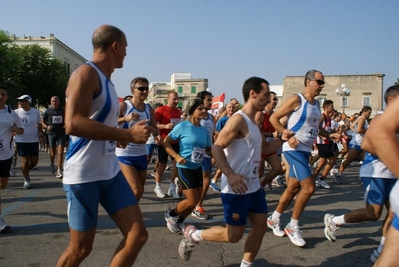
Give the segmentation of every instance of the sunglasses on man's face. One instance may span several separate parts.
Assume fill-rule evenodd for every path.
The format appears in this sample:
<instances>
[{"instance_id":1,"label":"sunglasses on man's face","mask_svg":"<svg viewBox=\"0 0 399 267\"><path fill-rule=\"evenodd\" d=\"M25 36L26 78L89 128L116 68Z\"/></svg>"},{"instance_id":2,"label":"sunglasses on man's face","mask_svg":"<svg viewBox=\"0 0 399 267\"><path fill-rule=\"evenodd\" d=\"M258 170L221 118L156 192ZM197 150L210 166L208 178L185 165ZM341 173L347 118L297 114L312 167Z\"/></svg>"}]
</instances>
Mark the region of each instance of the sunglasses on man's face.
<instances>
[{"instance_id":1,"label":"sunglasses on man's face","mask_svg":"<svg viewBox=\"0 0 399 267\"><path fill-rule=\"evenodd\" d=\"M149 87L147 86L148 87L141 86L143 87L134 87L137 89L142 92L147 91L148 92L149 91Z\"/></svg>"},{"instance_id":2,"label":"sunglasses on man's face","mask_svg":"<svg viewBox=\"0 0 399 267\"><path fill-rule=\"evenodd\" d=\"M325 83L325 81L323 80L316 80L318 79L312 81L316 81L318 85L324 85Z\"/></svg>"}]
</instances>

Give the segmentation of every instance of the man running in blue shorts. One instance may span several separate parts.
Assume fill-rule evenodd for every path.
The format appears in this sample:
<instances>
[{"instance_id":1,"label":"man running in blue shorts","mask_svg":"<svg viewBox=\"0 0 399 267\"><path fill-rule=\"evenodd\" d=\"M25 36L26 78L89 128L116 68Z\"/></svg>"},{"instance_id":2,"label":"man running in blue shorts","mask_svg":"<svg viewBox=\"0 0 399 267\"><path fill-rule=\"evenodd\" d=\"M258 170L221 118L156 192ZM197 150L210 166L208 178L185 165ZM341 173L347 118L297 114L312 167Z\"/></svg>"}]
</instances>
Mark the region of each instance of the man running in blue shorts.
<instances>
[{"instance_id":1,"label":"man running in blue shorts","mask_svg":"<svg viewBox=\"0 0 399 267\"><path fill-rule=\"evenodd\" d=\"M102 25L93 33L92 40L94 50L92 60L78 67L71 76L66 92L67 103L65 113L65 121L66 131L70 136L71 142L66 157L63 182L68 204L68 221L70 229L70 242L67 248L58 260L57 266L78 266L91 252L96 230L98 215L98 204L102 205L123 234L123 238L116 250L109 266L131 266L148 238L142 216L135 197L120 169L115 153L116 141L140 143L145 144L151 132L157 133L159 131L147 125L147 120L137 122L134 126L128 129L117 128L119 111L118 98L114 87L110 79L115 68L122 68L126 52L127 42L125 34L116 27L108 25Z\"/></svg>"}]
</instances>

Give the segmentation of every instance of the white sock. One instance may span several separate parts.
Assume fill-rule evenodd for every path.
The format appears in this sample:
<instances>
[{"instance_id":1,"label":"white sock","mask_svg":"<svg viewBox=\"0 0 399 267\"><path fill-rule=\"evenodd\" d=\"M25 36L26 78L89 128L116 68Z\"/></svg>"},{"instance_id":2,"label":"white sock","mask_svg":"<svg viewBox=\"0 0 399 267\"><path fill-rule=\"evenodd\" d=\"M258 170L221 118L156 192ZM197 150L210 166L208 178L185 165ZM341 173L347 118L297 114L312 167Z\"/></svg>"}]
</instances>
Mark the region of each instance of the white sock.
<instances>
[{"instance_id":1,"label":"white sock","mask_svg":"<svg viewBox=\"0 0 399 267\"><path fill-rule=\"evenodd\" d=\"M281 215L282 214L276 211L274 211L272 215L272 220L276 221L279 220L280 220Z\"/></svg>"},{"instance_id":2,"label":"white sock","mask_svg":"<svg viewBox=\"0 0 399 267\"><path fill-rule=\"evenodd\" d=\"M386 237L382 236L381 241L378 248L377 249L378 253L381 253L385 242L385 238Z\"/></svg>"},{"instance_id":3,"label":"white sock","mask_svg":"<svg viewBox=\"0 0 399 267\"><path fill-rule=\"evenodd\" d=\"M161 188L161 183L156 183L156 188Z\"/></svg>"},{"instance_id":4,"label":"white sock","mask_svg":"<svg viewBox=\"0 0 399 267\"><path fill-rule=\"evenodd\" d=\"M202 231L204 230L198 230L194 231L191 235L192 239L197 242L204 240L202 238Z\"/></svg>"},{"instance_id":5,"label":"white sock","mask_svg":"<svg viewBox=\"0 0 399 267\"><path fill-rule=\"evenodd\" d=\"M296 219L291 218L290 223L290 227L294 228L297 227L295 228L299 227L299 220L294 220Z\"/></svg>"},{"instance_id":6,"label":"white sock","mask_svg":"<svg viewBox=\"0 0 399 267\"><path fill-rule=\"evenodd\" d=\"M339 215L341 216L336 216L332 218L332 220L335 224L339 226L342 225L346 224L347 223L344 218L344 215Z\"/></svg>"},{"instance_id":7,"label":"white sock","mask_svg":"<svg viewBox=\"0 0 399 267\"><path fill-rule=\"evenodd\" d=\"M242 260L240 267L251 267L252 266L252 262L247 262L249 261Z\"/></svg>"}]
</instances>

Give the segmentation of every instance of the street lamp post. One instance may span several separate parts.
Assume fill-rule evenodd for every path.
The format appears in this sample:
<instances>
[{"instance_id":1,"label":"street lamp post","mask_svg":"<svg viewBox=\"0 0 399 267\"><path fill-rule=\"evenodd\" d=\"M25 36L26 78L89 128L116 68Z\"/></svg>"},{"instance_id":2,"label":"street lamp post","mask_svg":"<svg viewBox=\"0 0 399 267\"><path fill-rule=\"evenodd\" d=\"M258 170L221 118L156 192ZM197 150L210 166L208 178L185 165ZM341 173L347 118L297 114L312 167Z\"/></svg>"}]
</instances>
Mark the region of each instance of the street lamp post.
<instances>
[{"instance_id":1,"label":"street lamp post","mask_svg":"<svg viewBox=\"0 0 399 267\"><path fill-rule=\"evenodd\" d=\"M351 90L347 88L345 84L341 84L341 89L337 88L335 91L336 94L342 98L343 114L345 114L345 107L347 103L347 97L351 95L350 94Z\"/></svg>"}]
</instances>

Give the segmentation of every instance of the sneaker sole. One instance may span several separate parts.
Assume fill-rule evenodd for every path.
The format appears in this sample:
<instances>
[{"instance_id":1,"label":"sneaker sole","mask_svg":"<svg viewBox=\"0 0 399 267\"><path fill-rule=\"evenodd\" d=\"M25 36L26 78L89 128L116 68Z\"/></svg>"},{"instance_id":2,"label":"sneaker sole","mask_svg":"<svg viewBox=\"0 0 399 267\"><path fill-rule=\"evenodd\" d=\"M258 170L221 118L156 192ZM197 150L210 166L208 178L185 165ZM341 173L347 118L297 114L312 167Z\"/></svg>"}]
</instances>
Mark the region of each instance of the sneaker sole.
<instances>
[{"instance_id":1,"label":"sneaker sole","mask_svg":"<svg viewBox=\"0 0 399 267\"><path fill-rule=\"evenodd\" d=\"M202 220L206 220L210 217L204 217L198 216L192 213L191 212L191 216L198 219Z\"/></svg>"},{"instance_id":2,"label":"sneaker sole","mask_svg":"<svg viewBox=\"0 0 399 267\"><path fill-rule=\"evenodd\" d=\"M278 237L284 237L285 235L284 231L280 231L283 233L277 233L274 231L274 227L270 224L269 223L268 221L267 223L267 227L271 229L272 230L274 235Z\"/></svg>"}]
</instances>

